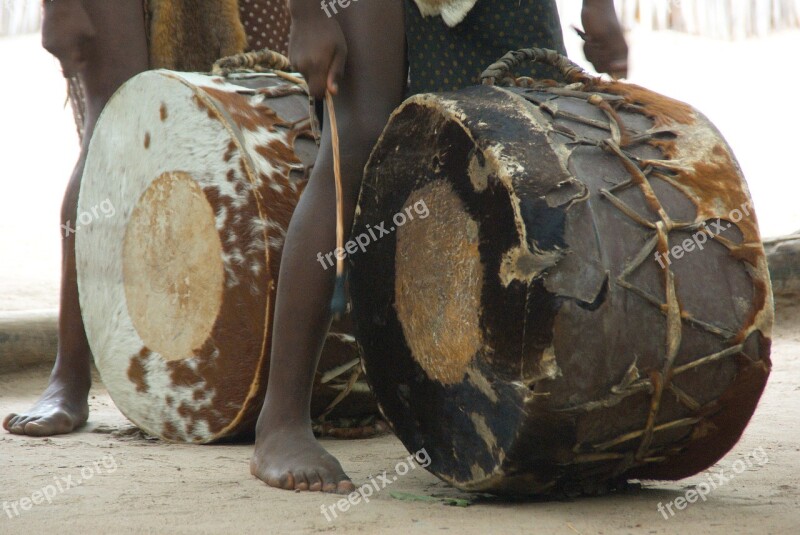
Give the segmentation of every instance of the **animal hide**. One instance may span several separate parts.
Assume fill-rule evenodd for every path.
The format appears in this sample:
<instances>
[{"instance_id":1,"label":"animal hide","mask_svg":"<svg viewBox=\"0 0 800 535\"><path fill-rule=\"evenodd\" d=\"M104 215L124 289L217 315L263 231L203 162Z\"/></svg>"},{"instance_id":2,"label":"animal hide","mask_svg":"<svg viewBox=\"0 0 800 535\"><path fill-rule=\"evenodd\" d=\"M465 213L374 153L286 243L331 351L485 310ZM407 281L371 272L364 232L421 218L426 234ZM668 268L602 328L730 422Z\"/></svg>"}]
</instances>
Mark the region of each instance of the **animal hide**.
<instances>
[{"instance_id":1,"label":"animal hide","mask_svg":"<svg viewBox=\"0 0 800 535\"><path fill-rule=\"evenodd\" d=\"M245 32L240 20L237 0L149 0L148 10L150 42L150 67L182 71L209 72L214 62L219 58L243 52L247 43Z\"/></svg>"},{"instance_id":2,"label":"animal hide","mask_svg":"<svg viewBox=\"0 0 800 535\"><path fill-rule=\"evenodd\" d=\"M414 0L423 16L430 16L441 15L446 24L451 27L455 26L460 23L475 4L477 0Z\"/></svg>"}]
</instances>

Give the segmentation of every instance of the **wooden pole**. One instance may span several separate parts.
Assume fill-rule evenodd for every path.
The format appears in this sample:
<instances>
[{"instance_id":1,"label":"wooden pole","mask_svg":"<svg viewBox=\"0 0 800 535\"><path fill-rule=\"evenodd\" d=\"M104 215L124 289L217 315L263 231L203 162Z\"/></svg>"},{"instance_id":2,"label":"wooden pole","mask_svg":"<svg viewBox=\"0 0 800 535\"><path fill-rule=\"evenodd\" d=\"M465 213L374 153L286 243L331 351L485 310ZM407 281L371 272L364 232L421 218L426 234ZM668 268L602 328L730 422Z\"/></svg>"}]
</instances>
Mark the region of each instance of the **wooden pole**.
<instances>
[{"instance_id":1,"label":"wooden pole","mask_svg":"<svg viewBox=\"0 0 800 535\"><path fill-rule=\"evenodd\" d=\"M56 354L58 342L57 329L57 310L44 310L40 311L8 312L0 313L0 373L16 371L22 368L45 363L52 363Z\"/></svg>"},{"instance_id":2,"label":"wooden pole","mask_svg":"<svg viewBox=\"0 0 800 535\"><path fill-rule=\"evenodd\" d=\"M785 295L800 294L800 231L792 235L765 240L764 243L767 254L774 295Z\"/></svg>"}]
</instances>

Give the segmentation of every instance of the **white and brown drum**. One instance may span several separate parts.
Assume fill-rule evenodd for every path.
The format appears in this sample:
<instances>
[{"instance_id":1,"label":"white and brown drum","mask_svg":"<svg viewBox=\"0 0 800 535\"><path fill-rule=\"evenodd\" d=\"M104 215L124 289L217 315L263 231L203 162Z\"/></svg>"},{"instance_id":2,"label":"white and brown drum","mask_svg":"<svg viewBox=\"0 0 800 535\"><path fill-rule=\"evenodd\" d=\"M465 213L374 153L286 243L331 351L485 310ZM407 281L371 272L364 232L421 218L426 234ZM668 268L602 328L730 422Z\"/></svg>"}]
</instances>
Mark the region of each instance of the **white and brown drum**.
<instances>
[{"instance_id":1,"label":"white and brown drum","mask_svg":"<svg viewBox=\"0 0 800 535\"><path fill-rule=\"evenodd\" d=\"M271 340L271 323L281 253L288 224L317 153L317 127L302 80L272 73L221 77L165 71L144 72L124 85L110 101L97 124L87 159L77 213L88 214L77 233L77 254L80 301L89 342L102 380L121 412L145 431L169 440L205 443L252 431L265 393ZM368 414L375 409L366 387L355 383L360 367L358 350L351 335L345 330L329 335L315 385L313 415L327 414L331 403L338 402L331 416ZM358 391L342 400L343 392Z\"/></svg>"},{"instance_id":2,"label":"white and brown drum","mask_svg":"<svg viewBox=\"0 0 800 535\"><path fill-rule=\"evenodd\" d=\"M599 492L628 478L678 479L708 468L733 447L752 415L768 377L773 308L767 265L747 187L729 146L707 119L692 107L633 85L594 79L552 51L528 50L511 54L485 74L487 81L510 79L524 86L483 85L448 94L412 96L393 114L367 166L353 234L357 237L378 227L389 232L352 258L351 286L358 341L363 350L367 375L386 418L410 452L426 448L432 473L463 489L499 493ZM530 57L560 66L570 84L510 78L508 68Z\"/></svg>"}]
</instances>

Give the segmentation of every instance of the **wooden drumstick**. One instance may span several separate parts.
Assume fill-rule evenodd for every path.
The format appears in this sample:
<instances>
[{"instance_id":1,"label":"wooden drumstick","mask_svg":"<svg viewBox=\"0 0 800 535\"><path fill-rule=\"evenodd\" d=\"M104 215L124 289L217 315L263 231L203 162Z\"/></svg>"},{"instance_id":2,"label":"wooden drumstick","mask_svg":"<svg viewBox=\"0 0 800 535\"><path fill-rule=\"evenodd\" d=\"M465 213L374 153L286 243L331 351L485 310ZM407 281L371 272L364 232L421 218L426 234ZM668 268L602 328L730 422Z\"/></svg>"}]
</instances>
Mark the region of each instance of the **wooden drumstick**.
<instances>
[{"instance_id":1,"label":"wooden drumstick","mask_svg":"<svg viewBox=\"0 0 800 535\"><path fill-rule=\"evenodd\" d=\"M336 242L337 250L341 251L344 247L344 218L343 195L341 175L338 131L332 94L326 90L326 102L330 121L332 142L334 175L336 191ZM338 318L346 312L346 303L344 264L344 255L337 255L336 278L335 285L330 307L333 315Z\"/></svg>"}]
</instances>

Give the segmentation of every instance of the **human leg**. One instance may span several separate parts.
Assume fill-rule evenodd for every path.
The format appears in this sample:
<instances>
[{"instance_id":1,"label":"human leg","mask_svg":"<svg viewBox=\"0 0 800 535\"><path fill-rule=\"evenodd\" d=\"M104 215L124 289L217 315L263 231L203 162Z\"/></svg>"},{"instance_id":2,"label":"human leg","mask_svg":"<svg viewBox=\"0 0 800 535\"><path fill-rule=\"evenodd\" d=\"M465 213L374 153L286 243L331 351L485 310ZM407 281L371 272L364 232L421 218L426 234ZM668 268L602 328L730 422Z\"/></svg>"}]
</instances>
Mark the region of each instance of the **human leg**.
<instances>
[{"instance_id":1,"label":"human leg","mask_svg":"<svg viewBox=\"0 0 800 535\"><path fill-rule=\"evenodd\" d=\"M354 488L340 465L313 437L309 412L312 383L324 338L331 321L329 306L335 273L333 269L324 270L317 261L317 254L332 251L335 247L335 195L329 122L326 121L321 149L309 183L293 216L283 251L274 322L270 374L266 400L258 422L255 452L251 461L251 472L271 486L288 489L348 492ZM348 55L335 102L339 129L346 220L344 227L350 229L365 162L389 115L401 101L405 84L403 5L399 0L372 0L351 5L336 15L347 41Z\"/></svg>"}]
</instances>

